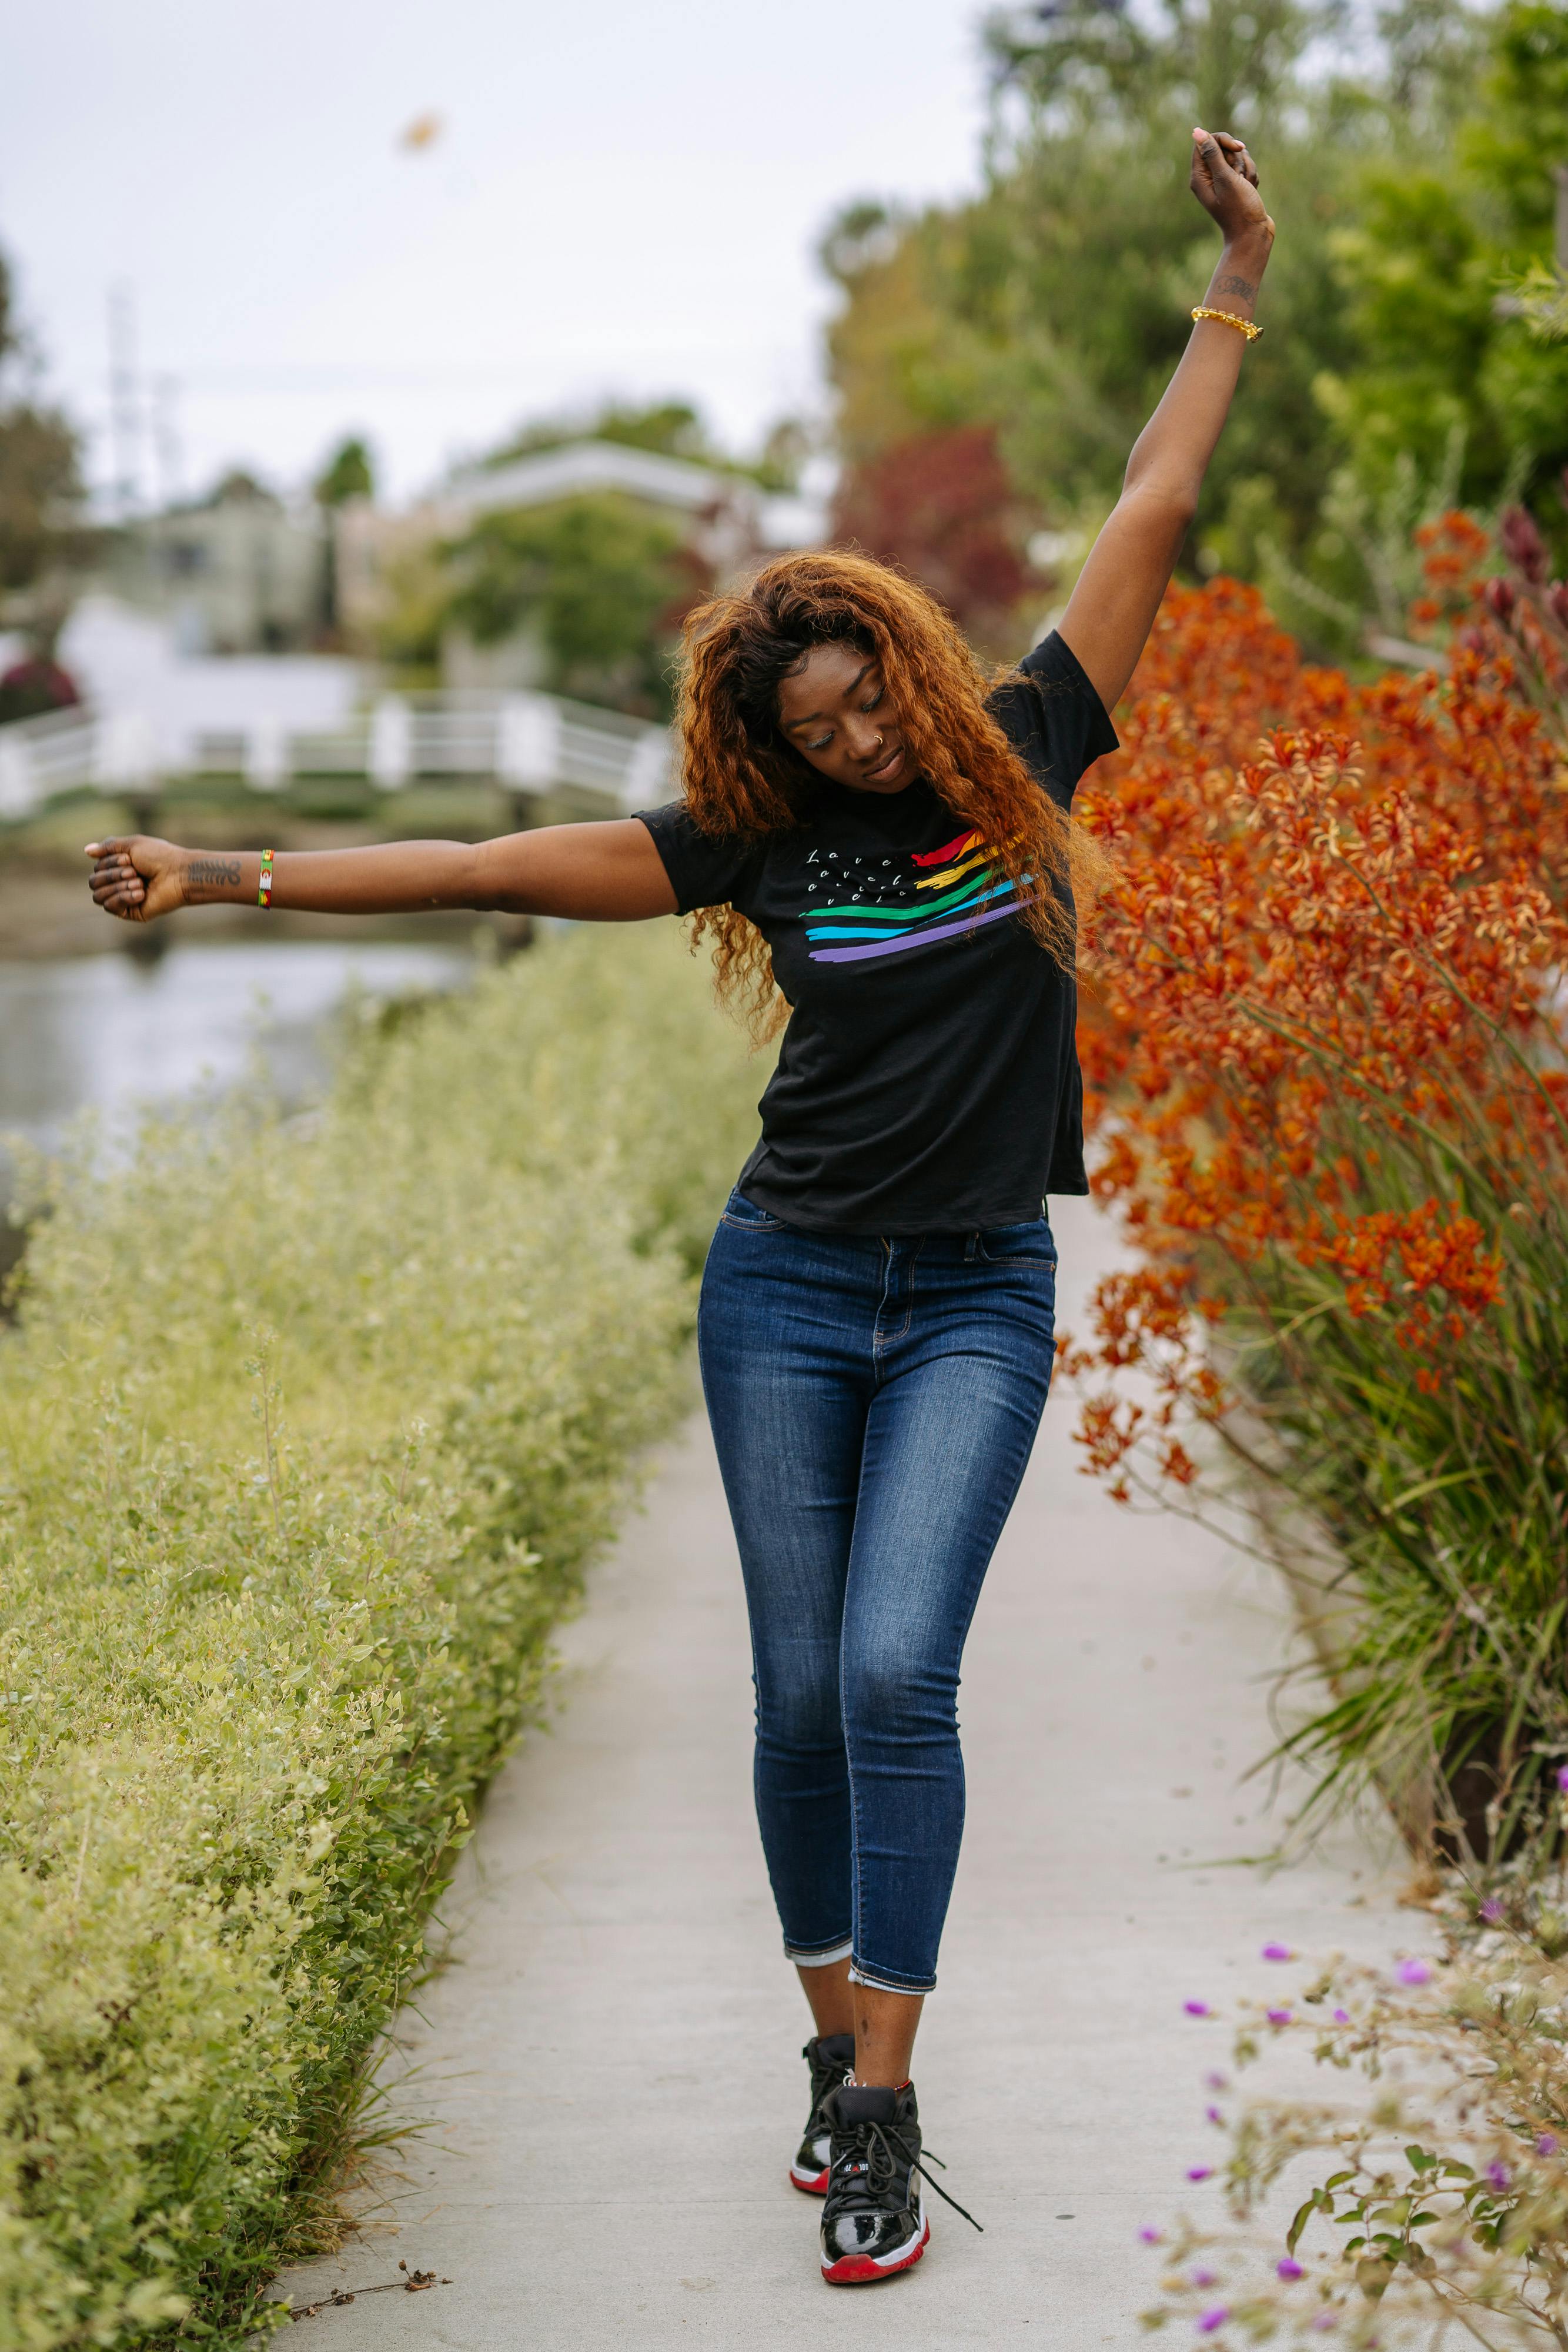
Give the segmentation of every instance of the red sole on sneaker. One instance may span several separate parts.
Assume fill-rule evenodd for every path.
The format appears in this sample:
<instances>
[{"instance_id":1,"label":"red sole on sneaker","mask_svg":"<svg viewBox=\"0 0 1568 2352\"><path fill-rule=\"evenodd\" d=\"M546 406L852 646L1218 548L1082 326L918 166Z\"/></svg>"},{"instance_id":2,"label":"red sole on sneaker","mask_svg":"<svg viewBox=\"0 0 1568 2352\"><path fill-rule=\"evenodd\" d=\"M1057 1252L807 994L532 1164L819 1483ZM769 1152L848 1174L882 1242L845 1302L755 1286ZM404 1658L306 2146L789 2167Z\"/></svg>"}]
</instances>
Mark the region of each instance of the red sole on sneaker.
<instances>
[{"instance_id":1,"label":"red sole on sneaker","mask_svg":"<svg viewBox=\"0 0 1568 2352\"><path fill-rule=\"evenodd\" d=\"M792 2166L789 2175L791 2185L804 2193L826 2197L830 2179L830 2168L824 2168L820 2173L813 2175L806 2174Z\"/></svg>"},{"instance_id":2,"label":"red sole on sneaker","mask_svg":"<svg viewBox=\"0 0 1568 2352\"><path fill-rule=\"evenodd\" d=\"M846 2285L873 2283L896 2275L911 2267L921 2259L929 2241L929 2222L924 2224L920 2235L911 2247L895 2262L880 2264L871 2256L847 2256L831 2264L821 2264L821 2273L826 2283Z\"/></svg>"}]
</instances>

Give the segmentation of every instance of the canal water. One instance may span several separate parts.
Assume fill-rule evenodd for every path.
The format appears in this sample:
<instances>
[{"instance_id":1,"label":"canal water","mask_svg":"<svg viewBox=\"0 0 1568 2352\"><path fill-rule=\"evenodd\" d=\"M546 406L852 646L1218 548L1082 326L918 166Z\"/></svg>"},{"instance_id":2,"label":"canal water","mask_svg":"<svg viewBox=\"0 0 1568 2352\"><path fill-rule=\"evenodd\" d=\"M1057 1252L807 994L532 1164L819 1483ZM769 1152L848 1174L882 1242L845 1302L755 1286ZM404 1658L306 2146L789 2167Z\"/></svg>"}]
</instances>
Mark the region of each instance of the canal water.
<instances>
[{"instance_id":1,"label":"canal water","mask_svg":"<svg viewBox=\"0 0 1568 2352\"><path fill-rule=\"evenodd\" d=\"M266 944L213 942L172 945L153 962L120 953L0 964L0 1155L7 1130L47 1150L57 1148L75 1115L89 1108L99 1113L109 1146L131 1129L138 1105L169 1105L203 1090L232 1087L258 1059L267 1083L290 1107L308 1101L322 1088L330 1068L333 1018L353 991L373 1000L463 986L476 968L464 946L283 940ZM8 1189L7 1170L0 1163L0 1197Z\"/></svg>"}]
</instances>

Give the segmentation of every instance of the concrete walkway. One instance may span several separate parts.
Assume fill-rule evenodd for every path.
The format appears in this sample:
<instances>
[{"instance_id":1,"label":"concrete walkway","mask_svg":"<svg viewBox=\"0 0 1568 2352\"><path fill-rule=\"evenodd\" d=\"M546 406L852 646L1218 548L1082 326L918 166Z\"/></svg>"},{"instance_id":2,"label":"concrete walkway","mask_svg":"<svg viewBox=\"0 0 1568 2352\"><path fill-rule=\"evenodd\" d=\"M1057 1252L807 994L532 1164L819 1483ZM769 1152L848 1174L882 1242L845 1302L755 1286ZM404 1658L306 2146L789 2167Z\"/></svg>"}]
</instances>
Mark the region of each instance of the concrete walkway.
<instances>
[{"instance_id":1,"label":"concrete walkway","mask_svg":"<svg viewBox=\"0 0 1568 2352\"><path fill-rule=\"evenodd\" d=\"M1054 1401L970 1636L962 1697L969 1822L941 1965L915 2059L924 2122L954 2192L987 2226L982 2237L936 2200L931 2251L907 2277L859 2294L826 2288L815 2261L816 2207L786 2181L804 2108L806 2009L782 1958L749 1803L749 1668L738 1571L706 1426L695 1419L674 1444L567 1640L560 1718L501 1776L449 1906L456 1956L402 2022L395 2105L428 2125L383 2175L355 2241L281 2283L296 2305L428 2268L452 2284L325 2308L305 2324L324 2352L435 2347L632 2352L671 2345L787 2352L822 2346L1133 2347L1158 2274L1136 2231L1185 2206L1218 2214L1218 2193L1183 2177L1222 2145L1204 2118L1203 2072L1228 2058L1228 2033L1185 2016L1183 2000L1294 1986L1298 1972L1260 1962L1263 1941L1384 1956L1416 1936L1392 1902L1400 1864L1343 1837L1311 1861L1273 1876L1227 1862L1266 1849L1275 1832L1237 1775L1267 1746L1266 1678L1291 1637L1282 1596L1270 1580L1180 1524L1129 1517L1077 1472L1069 1394ZM1110 1250L1109 1235L1085 1203L1057 1203L1065 1325Z\"/></svg>"}]
</instances>

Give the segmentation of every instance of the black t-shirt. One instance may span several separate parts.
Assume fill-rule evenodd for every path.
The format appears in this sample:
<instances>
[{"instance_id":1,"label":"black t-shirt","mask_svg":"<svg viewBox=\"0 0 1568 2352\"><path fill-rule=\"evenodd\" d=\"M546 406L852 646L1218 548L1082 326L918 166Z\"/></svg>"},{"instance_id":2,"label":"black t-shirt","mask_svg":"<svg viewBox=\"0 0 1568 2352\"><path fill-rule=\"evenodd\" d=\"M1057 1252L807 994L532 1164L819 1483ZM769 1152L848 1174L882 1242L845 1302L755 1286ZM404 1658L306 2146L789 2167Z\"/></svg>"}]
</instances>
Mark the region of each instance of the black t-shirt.
<instances>
[{"instance_id":1,"label":"black t-shirt","mask_svg":"<svg viewBox=\"0 0 1568 2352\"><path fill-rule=\"evenodd\" d=\"M1039 1216L1044 1192L1085 1192L1074 985L1016 916L1017 898L980 834L960 826L924 779L887 796L829 786L805 825L759 840L703 834L680 802L641 814L659 850L682 911L729 902L753 921L769 943L778 982L793 1009L761 1106L762 1135L738 1181L757 1205L800 1227L895 1235L992 1227ZM1064 810L1085 768L1118 744L1105 709L1073 655L1054 632L1020 665L1028 681L998 688L988 706L1040 784Z\"/></svg>"}]
</instances>

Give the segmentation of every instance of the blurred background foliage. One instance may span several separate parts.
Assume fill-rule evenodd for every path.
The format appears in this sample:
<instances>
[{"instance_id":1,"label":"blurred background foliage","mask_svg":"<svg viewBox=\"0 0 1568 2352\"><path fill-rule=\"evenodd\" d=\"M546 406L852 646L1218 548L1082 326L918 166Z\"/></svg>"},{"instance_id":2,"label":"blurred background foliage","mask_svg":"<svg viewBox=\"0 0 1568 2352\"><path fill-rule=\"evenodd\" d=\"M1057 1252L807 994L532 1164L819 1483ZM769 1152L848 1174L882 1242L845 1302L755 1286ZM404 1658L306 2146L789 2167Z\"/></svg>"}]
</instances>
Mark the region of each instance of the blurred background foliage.
<instances>
[{"instance_id":1,"label":"blurred background foliage","mask_svg":"<svg viewBox=\"0 0 1568 2352\"><path fill-rule=\"evenodd\" d=\"M89 538L77 518L83 493L79 437L68 419L40 394L37 354L16 315L11 274L4 255L0 253L0 594L30 584L47 567L83 552Z\"/></svg>"},{"instance_id":2,"label":"blurred background foliage","mask_svg":"<svg viewBox=\"0 0 1568 2352\"><path fill-rule=\"evenodd\" d=\"M1405 589L1396 557L1416 524L1458 502L1484 514L1521 497L1559 548L1566 527L1558 486L1568 451L1568 344L1552 332L1551 304L1521 300L1521 285L1557 282L1568 149L1568 10L1528 0L1483 15L1449 0L1399 0L1367 36L1340 0L1167 0L1135 16L1116 1L1051 0L990 20L995 92L985 192L974 200L905 215L869 199L848 206L828 228L821 258L844 297L828 340L842 458L839 530L930 577L956 528L951 497L937 530L896 491L914 474L950 478L960 452L969 485L966 528L993 543L958 609L983 639L995 635L993 586L1008 557L1047 604L1116 494L1128 450L1178 358L1213 259L1213 235L1183 194L1190 126L1234 128L1252 142L1281 235L1241 395L1213 466L1187 556L1193 566L1255 580L1312 649L1342 657L1400 622ZM988 487L979 442L988 443L1008 495Z\"/></svg>"},{"instance_id":3,"label":"blurred background foliage","mask_svg":"<svg viewBox=\"0 0 1568 2352\"><path fill-rule=\"evenodd\" d=\"M825 332L829 404L814 425L787 416L745 457L718 447L697 404L681 395L528 420L474 464L483 475L591 439L677 461L768 496L798 493L803 470L837 468L831 534L901 562L935 590L987 653L1014 656L1064 601L1082 554L1116 495L1128 451L1176 362L1214 257L1214 235L1184 192L1190 125L1233 128L1252 142L1280 235L1256 344L1183 562L1188 576L1224 572L1257 583L1311 654L1340 661L1389 657L1419 586L1414 532L1459 506L1489 526L1515 501L1531 509L1560 571L1568 545L1568 7L1560 0L1395 0L1372 17L1343 0L1045 0L994 12L982 29L992 89L979 194L912 213L865 194L827 224L819 257L841 299ZM679 622L723 572L667 515L614 488L586 488L388 554L385 604L362 650L406 682L434 678L453 629L486 649L526 635L538 650L541 686L649 717L664 716ZM85 530L78 432L45 397L0 265L0 581L44 656L104 535ZM357 434L341 442L310 487L324 523L377 495L373 454ZM322 608L343 636L332 578Z\"/></svg>"},{"instance_id":4,"label":"blurred background foliage","mask_svg":"<svg viewBox=\"0 0 1568 2352\"><path fill-rule=\"evenodd\" d=\"M528 640L537 667L533 682L555 692L648 719L669 718L673 667L681 621L717 584L721 567L692 519L613 486L576 489L540 503L493 507L454 535L412 546L402 562L373 650L410 679L440 674L444 643L455 630L484 650ZM717 448L699 411L686 400L670 399L639 406L612 400L579 415L541 417L526 424L476 460L475 473L497 475L520 462L588 445L610 445L698 467L715 483L746 482L763 493L792 491L811 442L794 418L777 424L751 462L742 462ZM360 447L349 443L334 467Z\"/></svg>"},{"instance_id":5,"label":"blurred background foliage","mask_svg":"<svg viewBox=\"0 0 1568 2352\"><path fill-rule=\"evenodd\" d=\"M432 616L438 633L456 624L483 647L501 644L531 625L545 656L544 680L553 691L647 716L668 716L667 673L680 616L710 585L677 523L622 495L606 491L580 495L544 506L486 513L443 551L444 571Z\"/></svg>"},{"instance_id":6,"label":"blurred background foliage","mask_svg":"<svg viewBox=\"0 0 1568 2352\"><path fill-rule=\"evenodd\" d=\"M913 212L864 194L827 224L819 257L840 298L825 333L828 401L813 422L789 415L745 456L719 448L697 403L678 394L528 419L466 469L481 479L590 441L705 471L718 511L737 490L786 499L833 479L830 535L899 562L935 590L986 653L1014 657L1063 603L1083 551L1116 496L1128 451L1176 363L1215 256L1215 236L1185 191L1190 126L1231 127L1252 142L1280 234L1256 343L1183 561L1188 578L1223 572L1257 584L1311 655L1340 662L1398 658L1420 582L1414 534L1459 507L1490 529L1514 502L1531 510L1561 571L1568 544L1568 7L1560 0L1395 0L1375 16L1341 0L1046 0L994 13L982 28L991 95L978 194ZM357 628L329 578L323 609L347 648L377 657L402 684L434 683L453 631L492 651L526 637L542 686L649 718L667 715L670 667L682 617L738 562L756 556L610 482L387 542L375 624ZM27 620L43 655L91 547L80 526L79 450L69 421L45 404L0 278L0 595L31 593ZM371 452L356 435L329 457L311 488L326 539L378 493Z\"/></svg>"}]
</instances>

